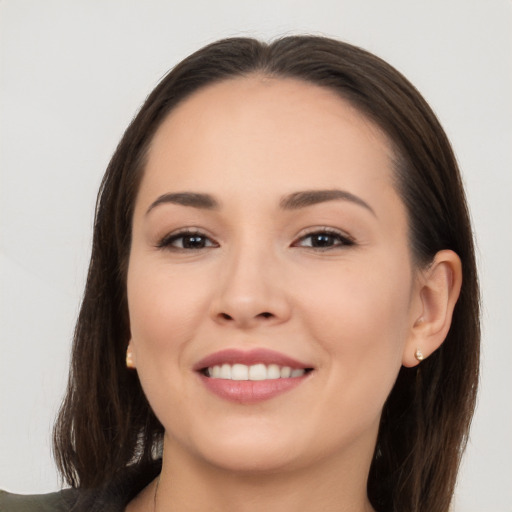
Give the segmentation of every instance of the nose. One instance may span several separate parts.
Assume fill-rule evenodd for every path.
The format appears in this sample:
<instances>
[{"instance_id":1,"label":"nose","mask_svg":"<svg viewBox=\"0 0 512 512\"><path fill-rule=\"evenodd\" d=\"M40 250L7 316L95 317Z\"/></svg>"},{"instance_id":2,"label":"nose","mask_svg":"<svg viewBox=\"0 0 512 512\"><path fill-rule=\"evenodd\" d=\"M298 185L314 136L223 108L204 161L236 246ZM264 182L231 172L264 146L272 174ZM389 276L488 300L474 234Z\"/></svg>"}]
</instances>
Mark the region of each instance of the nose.
<instances>
[{"instance_id":1,"label":"nose","mask_svg":"<svg viewBox=\"0 0 512 512\"><path fill-rule=\"evenodd\" d=\"M249 329L261 326L267 326L279 324L287 321L291 314L291 306L285 281L283 271L278 262L278 258L267 251L252 249L246 247L223 262L223 269L219 274L218 284L211 310L214 321L221 324L235 326L241 329Z\"/></svg>"}]
</instances>

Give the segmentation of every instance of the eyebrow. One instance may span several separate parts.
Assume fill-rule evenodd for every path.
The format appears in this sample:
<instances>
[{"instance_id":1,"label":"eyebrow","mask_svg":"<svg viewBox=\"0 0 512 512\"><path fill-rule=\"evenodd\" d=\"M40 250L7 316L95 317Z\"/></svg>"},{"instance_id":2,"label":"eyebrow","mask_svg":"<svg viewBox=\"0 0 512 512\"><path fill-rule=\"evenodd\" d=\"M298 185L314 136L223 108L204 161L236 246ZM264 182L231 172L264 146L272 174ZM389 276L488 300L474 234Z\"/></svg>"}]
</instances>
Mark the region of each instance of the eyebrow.
<instances>
[{"instance_id":1,"label":"eyebrow","mask_svg":"<svg viewBox=\"0 0 512 512\"><path fill-rule=\"evenodd\" d=\"M363 207L376 216L375 212L371 206L358 196L346 191L335 189L330 189L326 190L311 190L296 192L282 198L280 202L281 208L287 210L294 210L333 200L341 200L348 201Z\"/></svg>"},{"instance_id":2,"label":"eyebrow","mask_svg":"<svg viewBox=\"0 0 512 512\"><path fill-rule=\"evenodd\" d=\"M185 206L210 210L215 210L219 208L219 204L210 194L187 192L181 192L177 193L168 193L160 196L151 204L146 213L147 214L157 206L161 204L170 203Z\"/></svg>"},{"instance_id":3,"label":"eyebrow","mask_svg":"<svg viewBox=\"0 0 512 512\"><path fill-rule=\"evenodd\" d=\"M285 210L295 210L300 209L321 203L336 200L341 200L348 201L363 207L376 216L375 212L368 203L359 197L347 191L336 189L330 189L326 190L309 190L296 192L283 197L280 201L280 207ZM209 210L216 210L220 208L220 204L211 194L188 192L180 192L178 193L169 193L161 195L151 204L146 213L147 214L157 206L161 204L170 203L190 207Z\"/></svg>"}]
</instances>

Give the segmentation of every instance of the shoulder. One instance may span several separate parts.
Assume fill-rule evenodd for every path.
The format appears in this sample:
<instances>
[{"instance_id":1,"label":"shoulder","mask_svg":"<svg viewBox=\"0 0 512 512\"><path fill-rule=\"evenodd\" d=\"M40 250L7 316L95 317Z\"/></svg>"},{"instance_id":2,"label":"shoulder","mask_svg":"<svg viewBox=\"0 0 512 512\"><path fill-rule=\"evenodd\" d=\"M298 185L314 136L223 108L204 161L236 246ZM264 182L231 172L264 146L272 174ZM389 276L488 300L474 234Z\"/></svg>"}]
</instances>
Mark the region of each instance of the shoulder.
<instances>
[{"instance_id":1,"label":"shoulder","mask_svg":"<svg viewBox=\"0 0 512 512\"><path fill-rule=\"evenodd\" d=\"M160 473L162 462L159 458L158 460L147 462L125 468L116 475L114 479L97 488L83 489L66 489L55 493L35 495L20 495L10 493L0 490L0 512L122 512L130 501Z\"/></svg>"},{"instance_id":2,"label":"shoulder","mask_svg":"<svg viewBox=\"0 0 512 512\"><path fill-rule=\"evenodd\" d=\"M15 494L0 490L0 512L68 512L76 500L77 496L77 491L72 489L68 489L61 491L47 494L31 495L23 495Z\"/></svg>"}]
</instances>

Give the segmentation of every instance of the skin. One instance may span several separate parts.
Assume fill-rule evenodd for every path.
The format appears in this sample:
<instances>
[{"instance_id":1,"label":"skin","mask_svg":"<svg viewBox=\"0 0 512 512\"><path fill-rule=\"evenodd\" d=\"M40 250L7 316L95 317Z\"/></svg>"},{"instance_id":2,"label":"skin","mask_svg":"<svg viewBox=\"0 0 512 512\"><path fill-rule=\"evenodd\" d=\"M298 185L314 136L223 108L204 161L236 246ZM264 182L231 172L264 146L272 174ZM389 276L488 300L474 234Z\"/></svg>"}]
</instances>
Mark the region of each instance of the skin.
<instances>
[{"instance_id":1,"label":"skin","mask_svg":"<svg viewBox=\"0 0 512 512\"><path fill-rule=\"evenodd\" d=\"M378 128L331 91L291 79L273 79L257 75L211 85L188 98L171 113L154 136L135 206L127 285L132 338L129 347L144 390L165 431L162 473L158 488L157 510L235 510L239 511L308 510L373 511L366 495L366 481L375 445L382 408L402 364L415 366L414 352L419 346L426 358L444 341L460 286L460 261L451 251L441 251L428 270L415 268L410 257L406 209L392 184L392 146ZM252 405L232 403L210 393L192 367L206 355L228 348L268 348L308 363L315 370L296 388L269 400ZM291 209L282 208L283 198L298 192L337 189L352 195ZM210 194L219 205L215 209L158 201L163 195L184 192ZM126 508L130 512L154 510L155 481ZM183 248L183 238L171 237L186 229L202 236L203 249ZM324 248L315 247L314 233L329 231Z\"/></svg>"}]
</instances>

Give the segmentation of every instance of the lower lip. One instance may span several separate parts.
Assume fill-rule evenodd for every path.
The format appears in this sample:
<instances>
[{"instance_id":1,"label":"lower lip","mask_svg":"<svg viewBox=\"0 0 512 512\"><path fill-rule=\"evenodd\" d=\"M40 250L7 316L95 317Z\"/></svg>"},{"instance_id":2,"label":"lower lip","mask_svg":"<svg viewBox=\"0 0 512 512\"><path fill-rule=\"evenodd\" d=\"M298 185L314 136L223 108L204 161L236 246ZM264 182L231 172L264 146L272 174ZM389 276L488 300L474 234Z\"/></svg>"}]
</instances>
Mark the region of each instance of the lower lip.
<instances>
[{"instance_id":1,"label":"lower lip","mask_svg":"<svg viewBox=\"0 0 512 512\"><path fill-rule=\"evenodd\" d=\"M273 379L258 381L252 381L248 380L240 381L225 379L206 377L200 373L200 378L209 391L226 400L238 403L250 404L265 401L273 398L295 388L302 383L309 375L307 372L303 377Z\"/></svg>"}]
</instances>

